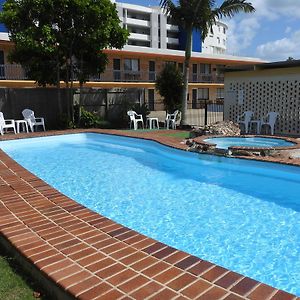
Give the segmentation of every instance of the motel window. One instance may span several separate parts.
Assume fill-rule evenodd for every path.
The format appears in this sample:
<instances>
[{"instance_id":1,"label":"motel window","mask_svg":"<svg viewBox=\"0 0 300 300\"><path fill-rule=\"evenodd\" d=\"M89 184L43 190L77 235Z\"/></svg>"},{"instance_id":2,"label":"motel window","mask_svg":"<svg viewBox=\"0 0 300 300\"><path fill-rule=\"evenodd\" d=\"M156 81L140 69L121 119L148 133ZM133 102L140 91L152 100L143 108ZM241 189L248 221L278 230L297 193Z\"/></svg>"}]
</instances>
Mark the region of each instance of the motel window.
<instances>
[{"instance_id":1,"label":"motel window","mask_svg":"<svg viewBox=\"0 0 300 300\"><path fill-rule=\"evenodd\" d=\"M155 72L155 61L149 61L149 72Z\"/></svg>"},{"instance_id":2,"label":"motel window","mask_svg":"<svg viewBox=\"0 0 300 300\"><path fill-rule=\"evenodd\" d=\"M120 64L121 66L120 62L120 59L113 59L113 69L116 70L120 70Z\"/></svg>"},{"instance_id":3,"label":"motel window","mask_svg":"<svg viewBox=\"0 0 300 300\"><path fill-rule=\"evenodd\" d=\"M156 78L155 74L156 76L155 69L156 71L155 61L149 61L149 80L151 81L155 81Z\"/></svg>"},{"instance_id":4,"label":"motel window","mask_svg":"<svg viewBox=\"0 0 300 300\"><path fill-rule=\"evenodd\" d=\"M192 107L193 109L197 109L198 108L197 105L197 89L192 89Z\"/></svg>"},{"instance_id":5,"label":"motel window","mask_svg":"<svg viewBox=\"0 0 300 300\"><path fill-rule=\"evenodd\" d=\"M138 72L140 69L139 59L125 59L124 62L124 70L127 71Z\"/></svg>"},{"instance_id":6,"label":"motel window","mask_svg":"<svg viewBox=\"0 0 300 300\"><path fill-rule=\"evenodd\" d=\"M200 64L200 73L203 74L211 74L211 65L209 64Z\"/></svg>"},{"instance_id":7,"label":"motel window","mask_svg":"<svg viewBox=\"0 0 300 300\"><path fill-rule=\"evenodd\" d=\"M217 99L224 99L224 89L222 88L217 88Z\"/></svg>"},{"instance_id":8,"label":"motel window","mask_svg":"<svg viewBox=\"0 0 300 300\"><path fill-rule=\"evenodd\" d=\"M193 64L192 67L192 81L195 82L197 81L198 65L197 64Z\"/></svg>"},{"instance_id":9,"label":"motel window","mask_svg":"<svg viewBox=\"0 0 300 300\"><path fill-rule=\"evenodd\" d=\"M155 94L154 89L148 89L148 107L150 111L154 111L154 110Z\"/></svg>"},{"instance_id":10,"label":"motel window","mask_svg":"<svg viewBox=\"0 0 300 300\"><path fill-rule=\"evenodd\" d=\"M113 59L113 72L114 80L117 81L121 80L121 74L120 70L121 66L121 62L120 59Z\"/></svg>"},{"instance_id":11,"label":"motel window","mask_svg":"<svg viewBox=\"0 0 300 300\"><path fill-rule=\"evenodd\" d=\"M181 73L183 73L183 63L178 63L178 68Z\"/></svg>"},{"instance_id":12,"label":"motel window","mask_svg":"<svg viewBox=\"0 0 300 300\"><path fill-rule=\"evenodd\" d=\"M168 64L175 65L176 67L176 62L174 61L168 61L164 64Z\"/></svg>"},{"instance_id":13,"label":"motel window","mask_svg":"<svg viewBox=\"0 0 300 300\"><path fill-rule=\"evenodd\" d=\"M196 67L198 67L197 64L193 64L192 66L192 70L193 74L197 74L197 72L198 68Z\"/></svg>"},{"instance_id":14,"label":"motel window","mask_svg":"<svg viewBox=\"0 0 300 300\"><path fill-rule=\"evenodd\" d=\"M209 98L209 89L207 88L199 88L198 91L198 99L204 100L208 100Z\"/></svg>"},{"instance_id":15,"label":"motel window","mask_svg":"<svg viewBox=\"0 0 300 300\"><path fill-rule=\"evenodd\" d=\"M226 29L227 28L223 27L223 33L226 34Z\"/></svg>"}]
</instances>

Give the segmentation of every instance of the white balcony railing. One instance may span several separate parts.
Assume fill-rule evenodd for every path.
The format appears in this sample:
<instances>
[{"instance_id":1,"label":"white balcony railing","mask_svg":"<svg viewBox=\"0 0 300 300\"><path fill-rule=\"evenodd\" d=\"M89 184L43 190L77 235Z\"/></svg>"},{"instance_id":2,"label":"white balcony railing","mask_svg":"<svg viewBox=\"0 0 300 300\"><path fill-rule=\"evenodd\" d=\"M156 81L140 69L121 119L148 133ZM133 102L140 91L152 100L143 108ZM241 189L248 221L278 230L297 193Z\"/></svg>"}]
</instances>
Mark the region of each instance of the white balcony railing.
<instances>
[{"instance_id":1,"label":"white balcony railing","mask_svg":"<svg viewBox=\"0 0 300 300\"><path fill-rule=\"evenodd\" d=\"M167 37L167 43L169 44L173 44L178 45L179 44L179 40L180 39L176 38Z\"/></svg>"},{"instance_id":2,"label":"white balcony railing","mask_svg":"<svg viewBox=\"0 0 300 300\"><path fill-rule=\"evenodd\" d=\"M136 33L130 33L130 37L129 38L134 40L145 41L150 41L150 35L146 34Z\"/></svg>"},{"instance_id":3,"label":"white balcony railing","mask_svg":"<svg viewBox=\"0 0 300 300\"><path fill-rule=\"evenodd\" d=\"M178 32L179 31L179 27L177 25L167 24L166 25L166 29L170 31L173 31Z\"/></svg>"},{"instance_id":4,"label":"white balcony railing","mask_svg":"<svg viewBox=\"0 0 300 300\"><path fill-rule=\"evenodd\" d=\"M132 18L128 18L127 16L126 20L126 24L131 25L135 25L143 27L150 27L150 21L138 19Z\"/></svg>"}]
</instances>

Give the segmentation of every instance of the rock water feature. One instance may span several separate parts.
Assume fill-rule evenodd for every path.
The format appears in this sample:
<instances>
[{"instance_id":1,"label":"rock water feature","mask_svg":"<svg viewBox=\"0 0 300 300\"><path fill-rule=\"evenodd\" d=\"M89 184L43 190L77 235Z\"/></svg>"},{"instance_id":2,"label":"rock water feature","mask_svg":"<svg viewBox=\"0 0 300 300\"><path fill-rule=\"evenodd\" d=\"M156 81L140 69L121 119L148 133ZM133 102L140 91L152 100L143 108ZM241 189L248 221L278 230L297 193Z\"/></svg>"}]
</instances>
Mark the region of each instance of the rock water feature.
<instances>
[{"instance_id":1,"label":"rock water feature","mask_svg":"<svg viewBox=\"0 0 300 300\"><path fill-rule=\"evenodd\" d=\"M190 133L190 139L185 142L189 147L189 151L205 153L209 153L226 156L270 156L275 157L280 155L280 151L273 148L264 148L266 149L255 147L233 146L227 149L223 149L217 148L213 142L209 142L203 141L210 136L214 137L218 136L223 137L239 137L241 132L238 124L231 121L223 121L203 127L194 128Z\"/></svg>"},{"instance_id":2,"label":"rock water feature","mask_svg":"<svg viewBox=\"0 0 300 300\"><path fill-rule=\"evenodd\" d=\"M231 121L221 121L223 122L219 122L203 127L195 128L191 131L190 135L192 139L193 138L204 135L213 135L234 136L239 136L241 132L238 124L235 123Z\"/></svg>"},{"instance_id":3,"label":"rock water feature","mask_svg":"<svg viewBox=\"0 0 300 300\"><path fill-rule=\"evenodd\" d=\"M239 125L231 121L224 121L218 122L213 124L201 127L195 128L190 132L190 139L185 142L189 147L189 151L196 152L202 152L218 154L223 155L229 155L228 151L224 151L216 148L216 146L211 144L206 143L201 141L198 137L210 135L213 136L221 135L222 136L240 136L240 130Z\"/></svg>"}]
</instances>

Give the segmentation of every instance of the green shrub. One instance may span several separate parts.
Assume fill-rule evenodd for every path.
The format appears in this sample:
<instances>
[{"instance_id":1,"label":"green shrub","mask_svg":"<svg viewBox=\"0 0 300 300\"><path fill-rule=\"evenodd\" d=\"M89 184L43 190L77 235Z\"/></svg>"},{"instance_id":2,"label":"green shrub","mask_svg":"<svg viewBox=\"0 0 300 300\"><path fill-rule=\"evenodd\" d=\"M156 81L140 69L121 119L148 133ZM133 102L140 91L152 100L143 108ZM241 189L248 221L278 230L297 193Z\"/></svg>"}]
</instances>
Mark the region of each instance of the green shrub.
<instances>
[{"instance_id":1,"label":"green shrub","mask_svg":"<svg viewBox=\"0 0 300 300\"><path fill-rule=\"evenodd\" d=\"M58 129L70 129L75 128L75 125L73 121L69 118L67 114L64 113L59 116L58 123L57 125Z\"/></svg>"},{"instance_id":2,"label":"green shrub","mask_svg":"<svg viewBox=\"0 0 300 300\"><path fill-rule=\"evenodd\" d=\"M150 113L150 111L147 105L145 104L140 105L139 103L136 103L130 108L138 114L141 114L143 117L144 123L146 122L146 118Z\"/></svg>"},{"instance_id":3,"label":"green shrub","mask_svg":"<svg viewBox=\"0 0 300 300\"><path fill-rule=\"evenodd\" d=\"M104 120L96 114L85 110L84 108L81 108L80 123L80 127L87 128L100 128L109 129L113 127L110 121Z\"/></svg>"},{"instance_id":4,"label":"green shrub","mask_svg":"<svg viewBox=\"0 0 300 300\"><path fill-rule=\"evenodd\" d=\"M80 121L80 127L87 128L97 128L100 126L101 122L102 121L100 117L93 113L85 110L86 109L81 108Z\"/></svg>"}]
</instances>

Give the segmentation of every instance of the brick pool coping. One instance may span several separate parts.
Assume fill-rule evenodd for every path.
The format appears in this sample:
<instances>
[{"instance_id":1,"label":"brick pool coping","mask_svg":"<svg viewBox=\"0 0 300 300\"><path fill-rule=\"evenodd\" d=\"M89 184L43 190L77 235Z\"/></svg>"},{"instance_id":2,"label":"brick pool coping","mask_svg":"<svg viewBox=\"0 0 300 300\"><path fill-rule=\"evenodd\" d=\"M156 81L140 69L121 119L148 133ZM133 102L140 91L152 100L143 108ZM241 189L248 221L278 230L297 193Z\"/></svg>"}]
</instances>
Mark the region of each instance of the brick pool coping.
<instances>
[{"instance_id":1,"label":"brick pool coping","mask_svg":"<svg viewBox=\"0 0 300 300\"><path fill-rule=\"evenodd\" d=\"M25 169L0 150L0 236L10 243L20 254L47 278L58 286L69 296L80 299L218 299L235 300L242 299L261 300L265 299L280 300L300 299L295 296L188 254L151 239L94 212L64 195ZM178 138L163 136L154 132L144 133L129 132L114 130L70 130L44 133L22 134L14 136L5 135L1 140L7 139L54 135L70 133L91 132L113 134L150 139L180 149L186 149L186 145L180 144Z\"/></svg>"}]
</instances>

